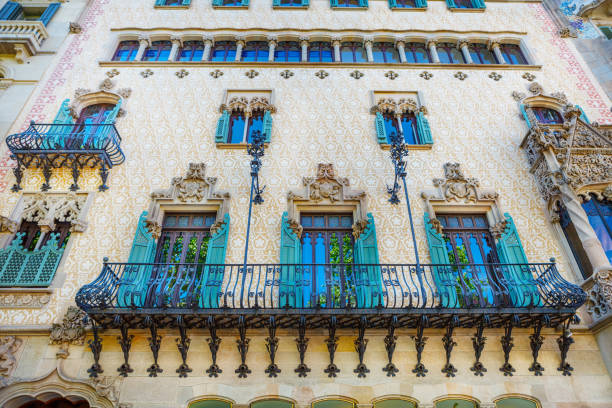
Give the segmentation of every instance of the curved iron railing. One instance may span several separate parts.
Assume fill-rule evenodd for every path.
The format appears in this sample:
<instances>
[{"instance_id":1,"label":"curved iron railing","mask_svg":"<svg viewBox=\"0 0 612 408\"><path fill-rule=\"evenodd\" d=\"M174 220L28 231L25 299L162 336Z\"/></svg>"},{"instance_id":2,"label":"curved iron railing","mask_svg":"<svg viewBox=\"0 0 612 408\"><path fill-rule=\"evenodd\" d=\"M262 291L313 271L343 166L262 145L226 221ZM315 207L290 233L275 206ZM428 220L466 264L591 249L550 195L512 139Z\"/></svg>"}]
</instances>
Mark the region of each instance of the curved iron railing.
<instances>
[{"instance_id":1,"label":"curved iron railing","mask_svg":"<svg viewBox=\"0 0 612 408\"><path fill-rule=\"evenodd\" d=\"M80 125L70 124L41 124L31 123L26 131L8 136L6 142L10 150L14 155L44 153L81 153L104 154L108 165L113 166L123 163L125 157L120 147L121 138L114 124L84 124Z\"/></svg>"},{"instance_id":2,"label":"curved iron railing","mask_svg":"<svg viewBox=\"0 0 612 408\"><path fill-rule=\"evenodd\" d=\"M301 265L257 264L240 265L104 263L101 274L91 283L82 287L76 295L76 302L83 310L116 308L177 309L209 309L222 308L243 309L296 309L329 308L370 309L382 308L439 309L558 308L577 308L585 302L586 295L581 288L564 280L553 263L523 264L422 265L400 264L358 265L354 264Z\"/></svg>"}]
</instances>

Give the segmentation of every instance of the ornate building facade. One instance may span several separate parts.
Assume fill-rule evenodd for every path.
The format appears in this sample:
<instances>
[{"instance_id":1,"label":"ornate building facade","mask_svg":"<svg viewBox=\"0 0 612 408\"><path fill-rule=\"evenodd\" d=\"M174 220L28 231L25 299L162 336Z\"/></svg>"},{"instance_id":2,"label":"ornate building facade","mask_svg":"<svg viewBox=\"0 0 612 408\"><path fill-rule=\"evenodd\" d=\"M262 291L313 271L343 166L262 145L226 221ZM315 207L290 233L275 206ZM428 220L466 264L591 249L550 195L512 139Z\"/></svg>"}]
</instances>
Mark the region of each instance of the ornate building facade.
<instances>
[{"instance_id":1,"label":"ornate building facade","mask_svg":"<svg viewBox=\"0 0 612 408\"><path fill-rule=\"evenodd\" d=\"M51 61L22 107L14 113L0 156L0 404L8 408L72 407L175 408L358 408L524 408L609 407L612 400L612 117L608 95L571 39L560 37L557 25L539 1L449 0L92 0L86 3L72 0L58 7L80 7L55 54L41 53ZM32 19L27 9L43 3L8 1L0 9L0 28Z\"/></svg>"}]
</instances>

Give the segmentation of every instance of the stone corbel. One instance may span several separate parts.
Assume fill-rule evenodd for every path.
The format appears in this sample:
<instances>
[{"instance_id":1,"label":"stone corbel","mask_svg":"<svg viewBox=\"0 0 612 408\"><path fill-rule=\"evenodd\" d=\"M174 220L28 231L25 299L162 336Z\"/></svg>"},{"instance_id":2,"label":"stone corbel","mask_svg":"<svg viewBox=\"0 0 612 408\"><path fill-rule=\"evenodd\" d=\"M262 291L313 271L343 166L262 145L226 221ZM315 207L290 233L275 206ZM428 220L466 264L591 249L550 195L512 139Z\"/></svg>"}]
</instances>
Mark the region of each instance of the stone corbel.
<instances>
[{"instance_id":1,"label":"stone corbel","mask_svg":"<svg viewBox=\"0 0 612 408\"><path fill-rule=\"evenodd\" d=\"M4 232L15 233L16 233L19 227L19 222L13 220L9 218L4 216L0 216L0 233Z\"/></svg>"},{"instance_id":2,"label":"stone corbel","mask_svg":"<svg viewBox=\"0 0 612 408\"><path fill-rule=\"evenodd\" d=\"M30 55L28 51L26 46L22 44L14 44L15 57L16 61L20 64L23 64Z\"/></svg>"}]
</instances>

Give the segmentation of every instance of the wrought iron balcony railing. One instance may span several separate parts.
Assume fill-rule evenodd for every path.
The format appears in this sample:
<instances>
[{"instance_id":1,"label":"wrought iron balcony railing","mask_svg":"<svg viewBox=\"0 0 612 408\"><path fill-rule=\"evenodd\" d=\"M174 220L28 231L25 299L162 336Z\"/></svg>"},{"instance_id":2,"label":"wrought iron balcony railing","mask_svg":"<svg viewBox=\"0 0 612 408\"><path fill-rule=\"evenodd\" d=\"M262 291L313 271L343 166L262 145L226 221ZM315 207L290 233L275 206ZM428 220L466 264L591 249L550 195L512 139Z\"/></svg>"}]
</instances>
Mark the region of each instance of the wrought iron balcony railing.
<instances>
[{"instance_id":1,"label":"wrought iron balcony railing","mask_svg":"<svg viewBox=\"0 0 612 408\"><path fill-rule=\"evenodd\" d=\"M15 53L18 62L23 63L26 57L37 54L44 40L49 36L43 22L39 21L13 20L0 21L0 53Z\"/></svg>"},{"instance_id":2,"label":"wrought iron balcony railing","mask_svg":"<svg viewBox=\"0 0 612 408\"><path fill-rule=\"evenodd\" d=\"M32 167L37 168L42 168L45 181L42 187L43 192L50 189L49 181L51 174L51 169L65 167L71 168L74 182L70 189L74 191L78 190L78 178L82 169L86 167L100 167L100 175L102 183L99 188L101 192L107 189L106 182L108 175L108 169L123 162L126 158L120 147L121 138L113 124L41 124L31 123L26 131L8 136L6 142L12 154L12 158L16 160L18 164L14 171L17 183L13 186L13 191L19 191L24 169Z\"/></svg>"}]
</instances>

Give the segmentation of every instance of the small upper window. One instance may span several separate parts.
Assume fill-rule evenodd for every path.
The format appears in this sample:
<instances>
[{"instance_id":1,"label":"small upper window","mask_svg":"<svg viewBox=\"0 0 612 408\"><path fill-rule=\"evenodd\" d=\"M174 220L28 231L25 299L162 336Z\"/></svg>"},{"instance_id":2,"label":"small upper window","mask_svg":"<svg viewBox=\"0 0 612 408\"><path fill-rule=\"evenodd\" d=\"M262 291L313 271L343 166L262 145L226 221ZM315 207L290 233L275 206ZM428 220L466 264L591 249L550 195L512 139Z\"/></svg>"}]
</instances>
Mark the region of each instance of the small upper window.
<instances>
[{"instance_id":1,"label":"small upper window","mask_svg":"<svg viewBox=\"0 0 612 408\"><path fill-rule=\"evenodd\" d=\"M392 134L397 134L400 130L404 137L404 141L406 144L413 145L422 144L418 133L417 120L416 116L413 112L405 111L400 115L396 115L394 112L388 111L383 113L383 115L385 126L385 130L387 137L387 142L391 143L390 139Z\"/></svg>"},{"instance_id":2,"label":"small upper window","mask_svg":"<svg viewBox=\"0 0 612 408\"><path fill-rule=\"evenodd\" d=\"M366 62L367 60L366 52L364 48L362 43L356 42L343 42L341 45L341 61L350 63L361 62Z\"/></svg>"},{"instance_id":3,"label":"small upper window","mask_svg":"<svg viewBox=\"0 0 612 408\"><path fill-rule=\"evenodd\" d=\"M535 116L538 121L543 124L563 124L563 119L560 113L555 110L549 108L539 107L532 107L531 109Z\"/></svg>"},{"instance_id":4,"label":"small upper window","mask_svg":"<svg viewBox=\"0 0 612 408\"><path fill-rule=\"evenodd\" d=\"M37 21L41 21L46 26L62 4L58 2L51 3L46 6L44 5L23 5L14 1L7 1L0 10L0 20L16 20Z\"/></svg>"},{"instance_id":5,"label":"small upper window","mask_svg":"<svg viewBox=\"0 0 612 408\"><path fill-rule=\"evenodd\" d=\"M469 45L469 49L472 60L475 64L494 64L497 62L493 53L485 44L478 43L474 43Z\"/></svg>"},{"instance_id":6,"label":"small upper window","mask_svg":"<svg viewBox=\"0 0 612 408\"><path fill-rule=\"evenodd\" d=\"M395 3L394 8L415 8L417 7L416 2L416 0L396 0Z\"/></svg>"},{"instance_id":7,"label":"small upper window","mask_svg":"<svg viewBox=\"0 0 612 408\"><path fill-rule=\"evenodd\" d=\"M184 5L184 1L182 0L159 0L156 5L165 6L182 6Z\"/></svg>"},{"instance_id":8,"label":"small upper window","mask_svg":"<svg viewBox=\"0 0 612 408\"><path fill-rule=\"evenodd\" d=\"M440 63L455 64L461 64L466 63L461 52L455 44L449 43L438 43L436 47L440 62Z\"/></svg>"},{"instance_id":9,"label":"small upper window","mask_svg":"<svg viewBox=\"0 0 612 408\"><path fill-rule=\"evenodd\" d=\"M457 8L472 8L474 7L471 0L456 0L454 1Z\"/></svg>"},{"instance_id":10,"label":"small upper window","mask_svg":"<svg viewBox=\"0 0 612 408\"><path fill-rule=\"evenodd\" d=\"M249 0L213 0L213 6L234 7L248 7L249 3Z\"/></svg>"},{"instance_id":11,"label":"small upper window","mask_svg":"<svg viewBox=\"0 0 612 408\"><path fill-rule=\"evenodd\" d=\"M250 116L247 118L244 112L239 110L235 110L231 112L227 144L228 143L234 144L247 143L251 143L254 132L258 131L263 134L263 126L265 111L258 109L252 111Z\"/></svg>"},{"instance_id":12,"label":"small upper window","mask_svg":"<svg viewBox=\"0 0 612 408\"><path fill-rule=\"evenodd\" d=\"M133 61L137 54L139 46L139 41L121 41L113 57L113 61Z\"/></svg>"},{"instance_id":13,"label":"small upper window","mask_svg":"<svg viewBox=\"0 0 612 408\"><path fill-rule=\"evenodd\" d=\"M214 62L234 61L236 57L236 51L237 49L236 42L232 41L217 41L212 50L210 60Z\"/></svg>"},{"instance_id":14,"label":"small upper window","mask_svg":"<svg viewBox=\"0 0 612 408\"><path fill-rule=\"evenodd\" d=\"M264 62L268 61L269 55L269 46L267 42L263 41L248 41L242 51L241 60L247 62Z\"/></svg>"},{"instance_id":15,"label":"small upper window","mask_svg":"<svg viewBox=\"0 0 612 408\"><path fill-rule=\"evenodd\" d=\"M333 49L330 42L322 42L319 41L315 42L310 42L308 50L308 62L334 62Z\"/></svg>"},{"instance_id":16,"label":"small upper window","mask_svg":"<svg viewBox=\"0 0 612 408\"><path fill-rule=\"evenodd\" d=\"M610 26L599 26L599 28L602 33L608 40L612 39L612 27Z\"/></svg>"},{"instance_id":17,"label":"small upper window","mask_svg":"<svg viewBox=\"0 0 612 408\"><path fill-rule=\"evenodd\" d=\"M300 46L298 42L288 41L282 41L278 43L275 49L274 61L287 62L301 62L301 50Z\"/></svg>"},{"instance_id":18,"label":"small upper window","mask_svg":"<svg viewBox=\"0 0 612 408\"><path fill-rule=\"evenodd\" d=\"M304 7L308 5L308 1L300 0L275 0L274 2L274 6L281 7Z\"/></svg>"},{"instance_id":19,"label":"small upper window","mask_svg":"<svg viewBox=\"0 0 612 408\"><path fill-rule=\"evenodd\" d=\"M503 44L499 46L506 63L514 65L524 65L529 64L523 53L519 45L513 44Z\"/></svg>"},{"instance_id":20,"label":"small upper window","mask_svg":"<svg viewBox=\"0 0 612 408\"><path fill-rule=\"evenodd\" d=\"M56 222L54 230L48 233L43 234L39 225L35 222L23 221L18 232L24 234L21 243L24 250L33 251L42 248L49 240L52 234L58 234L58 248L64 248L71 234L70 229L72 225L68 222Z\"/></svg>"},{"instance_id":21,"label":"small upper window","mask_svg":"<svg viewBox=\"0 0 612 408\"><path fill-rule=\"evenodd\" d=\"M143 61L167 61L169 58L172 46L171 41L154 41L145 51L143 58Z\"/></svg>"},{"instance_id":22,"label":"small upper window","mask_svg":"<svg viewBox=\"0 0 612 408\"><path fill-rule=\"evenodd\" d=\"M429 63L430 59L429 54L424 43L407 43L405 46L405 51L406 59L408 63Z\"/></svg>"},{"instance_id":23,"label":"small upper window","mask_svg":"<svg viewBox=\"0 0 612 408\"><path fill-rule=\"evenodd\" d=\"M395 47L393 43L389 42L375 42L372 48L373 58L374 62L383 63L399 63L399 56Z\"/></svg>"},{"instance_id":24,"label":"small upper window","mask_svg":"<svg viewBox=\"0 0 612 408\"><path fill-rule=\"evenodd\" d=\"M333 7L344 8L355 8L365 7L369 6L367 0L331 0L331 6Z\"/></svg>"},{"instance_id":25,"label":"small upper window","mask_svg":"<svg viewBox=\"0 0 612 408\"><path fill-rule=\"evenodd\" d=\"M179 61L201 61L203 57L204 49L204 43L201 41L185 41L182 46L179 53Z\"/></svg>"}]
</instances>

